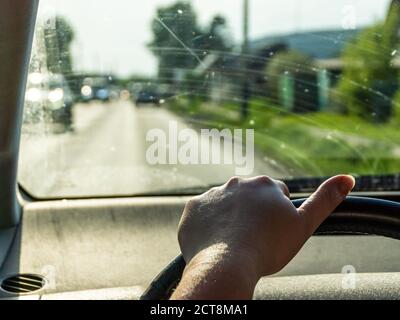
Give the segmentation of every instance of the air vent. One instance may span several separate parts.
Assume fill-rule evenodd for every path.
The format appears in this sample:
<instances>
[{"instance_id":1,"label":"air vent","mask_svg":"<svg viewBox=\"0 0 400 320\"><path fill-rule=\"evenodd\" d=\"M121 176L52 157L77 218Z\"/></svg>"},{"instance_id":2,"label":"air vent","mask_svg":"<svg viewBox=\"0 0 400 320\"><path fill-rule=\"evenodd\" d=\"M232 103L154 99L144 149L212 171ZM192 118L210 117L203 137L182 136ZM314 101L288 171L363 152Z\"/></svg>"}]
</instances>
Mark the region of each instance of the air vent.
<instances>
[{"instance_id":1,"label":"air vent","mask_svg":"<svg viewBox=\"0 0 400 320\"><path fill-rule=\"evenodd\" d=\"M27 274L21 274L17 275L11 276L5 279L1 283L1 289L9 293L18 294L24 294L31 293L37 291L41 289L45 286L46 281L43 277L39 275Z\"/></svg>"}]
</instances>

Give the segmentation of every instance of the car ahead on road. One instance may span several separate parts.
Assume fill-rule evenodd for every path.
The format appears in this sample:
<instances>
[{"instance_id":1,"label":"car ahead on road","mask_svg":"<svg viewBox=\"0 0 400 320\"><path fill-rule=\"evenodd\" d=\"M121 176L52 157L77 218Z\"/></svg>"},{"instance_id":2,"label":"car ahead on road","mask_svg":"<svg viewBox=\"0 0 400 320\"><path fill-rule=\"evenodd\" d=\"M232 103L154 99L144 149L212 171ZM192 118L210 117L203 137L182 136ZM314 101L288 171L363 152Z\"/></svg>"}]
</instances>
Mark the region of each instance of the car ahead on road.
<instances>
[{"instance_id":1,"label":"car ahead on road","mask_svg":"<svg viewBox=\"0 0 400 320\"><path fill-rule=\"evenodd\" d=\"M159 106L162 98L159 93L155 91L145 90L140 90L135 96L135 105L138 107L145 104L149 104L157 106Z\"/></svg>"},{"instance_id":2,"label":"car ahead on road","mask_svg":"<svg viewBox=\"0 0 400 320\"><path fill-rule=\"evenodd\" d=\"M161 84L155 85L157 84L146 83L148 84L140 83L134 83L131 87L131 91L130 93L134 103L138 107L145 104L159 106L163 104L170 99L176 95L172 89L171 85Z\"/></svg>"},{"instance_id":3,"label":"car ahead on road","mask_svg":"<svg viewBox=\"0 0 400 320\"><path fill-rule=\"evenodd\" d=\"M108 76L97 76L95 77L89 77L85 78L82 82L81 91L81 99L85 102L89 102L93 100L99 100L103 102L109 102L112 96L112 91L110 87L110 81Z\"/></svg>"},{"instance_id":4,"label":"car ahead on road","mask_svg":"<svg viewBox=\"0 0 400 320\"><path fill-rule=\"evenodd\" d=\"M25 95L26 107L24 111L24 121L36 123L43 121L50 123L59 124L63 126L64 130L72 130L73 120L72 109L74 105L75 99L73 94L69 87L67 82L63 75L56 74L35 72L28 75L27 87Z\"/></svg>"}]
</instances>

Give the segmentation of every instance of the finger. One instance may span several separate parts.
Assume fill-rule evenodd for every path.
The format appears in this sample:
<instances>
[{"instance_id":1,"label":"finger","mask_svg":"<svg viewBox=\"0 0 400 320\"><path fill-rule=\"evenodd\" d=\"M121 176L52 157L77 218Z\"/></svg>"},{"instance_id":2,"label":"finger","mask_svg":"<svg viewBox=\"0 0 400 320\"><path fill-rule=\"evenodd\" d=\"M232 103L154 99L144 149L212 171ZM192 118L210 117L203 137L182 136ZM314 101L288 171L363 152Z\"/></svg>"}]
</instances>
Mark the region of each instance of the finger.
<instances>
[{"instance_id":1,"label":"finger","mask_svg":"<svg viewBox=\"0 0 400 320\"><path fill-rule=\"evenodd\" d=\"M316 192L309 197L298 210L298 211L302 216L304 220L307 233L312 234L318 227L334 210L344 199L354 187L355 183L355 179L351 176L345 175L340 175L331 178L326 181L318 188Z\"/></svg>"},{"instance_id":2,"label":"finger","mask_svg":"<svg viewBox=\"0 0 400 320\"><path fill-rule=\"evenodd\" d=\"M286 196L289 198L290 198L290 192L288 186L283 182L282 181L273 179L273 180L282 191L285 195Z\"/></svg>"}]
</instances>

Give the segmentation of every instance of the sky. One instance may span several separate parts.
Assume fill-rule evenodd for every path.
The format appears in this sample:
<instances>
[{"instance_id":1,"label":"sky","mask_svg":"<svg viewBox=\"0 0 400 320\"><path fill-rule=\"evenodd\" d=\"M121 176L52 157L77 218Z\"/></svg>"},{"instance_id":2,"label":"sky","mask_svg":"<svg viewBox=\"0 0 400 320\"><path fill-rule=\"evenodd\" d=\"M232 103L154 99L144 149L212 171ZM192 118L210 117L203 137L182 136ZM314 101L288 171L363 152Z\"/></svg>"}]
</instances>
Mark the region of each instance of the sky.
<instances>
[{"instance_id":1,"label":"sky","mask_svg":"<svg viewBox=\"0 0 400 320\"><path fill-rule=\"evenodd\" d=\"M168 5L176 1L172 0L41 0L39 11L39 19L57 14L64 16L74 27L76 35L72 49L74 60L74 68L78 71L87 71L110 72L123 77L135 74L144 75L155 75L157 71L157 60L145 45L152 40L150 25L158 7ZM353 28L367 25L384 18L391 0L249 0L250 4L250 38L255 39L269 35L314 30L344 28ZM199 23L205 27L215 14L221 14L227 19L230 31L236 43L240 43L242 36L242 16L243 0L190 0L198 16Z\"/></svg>"}]
</instances>

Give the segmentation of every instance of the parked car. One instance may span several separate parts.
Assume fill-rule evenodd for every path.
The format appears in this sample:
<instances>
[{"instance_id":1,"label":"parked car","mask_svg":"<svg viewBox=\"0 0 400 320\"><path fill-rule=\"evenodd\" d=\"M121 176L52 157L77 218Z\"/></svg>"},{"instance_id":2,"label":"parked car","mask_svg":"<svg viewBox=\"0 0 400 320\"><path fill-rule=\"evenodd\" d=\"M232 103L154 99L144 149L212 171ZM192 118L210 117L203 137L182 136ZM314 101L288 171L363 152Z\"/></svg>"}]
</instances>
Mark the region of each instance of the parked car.
<instances>
[{"instance_id":1,"label":"parked car","mask_svg":"<svg viewBox=\"0 0 400 320\"><path fill-rule=\"evenodd\" d=\"M88 102L94 100L99 100L103 102L109 101L111 97L111 93L109 80L107 76L99 76L97 77L88 77L83 80L81 90L81 97L84 102Z\"/></svg>"}]
</instances>

